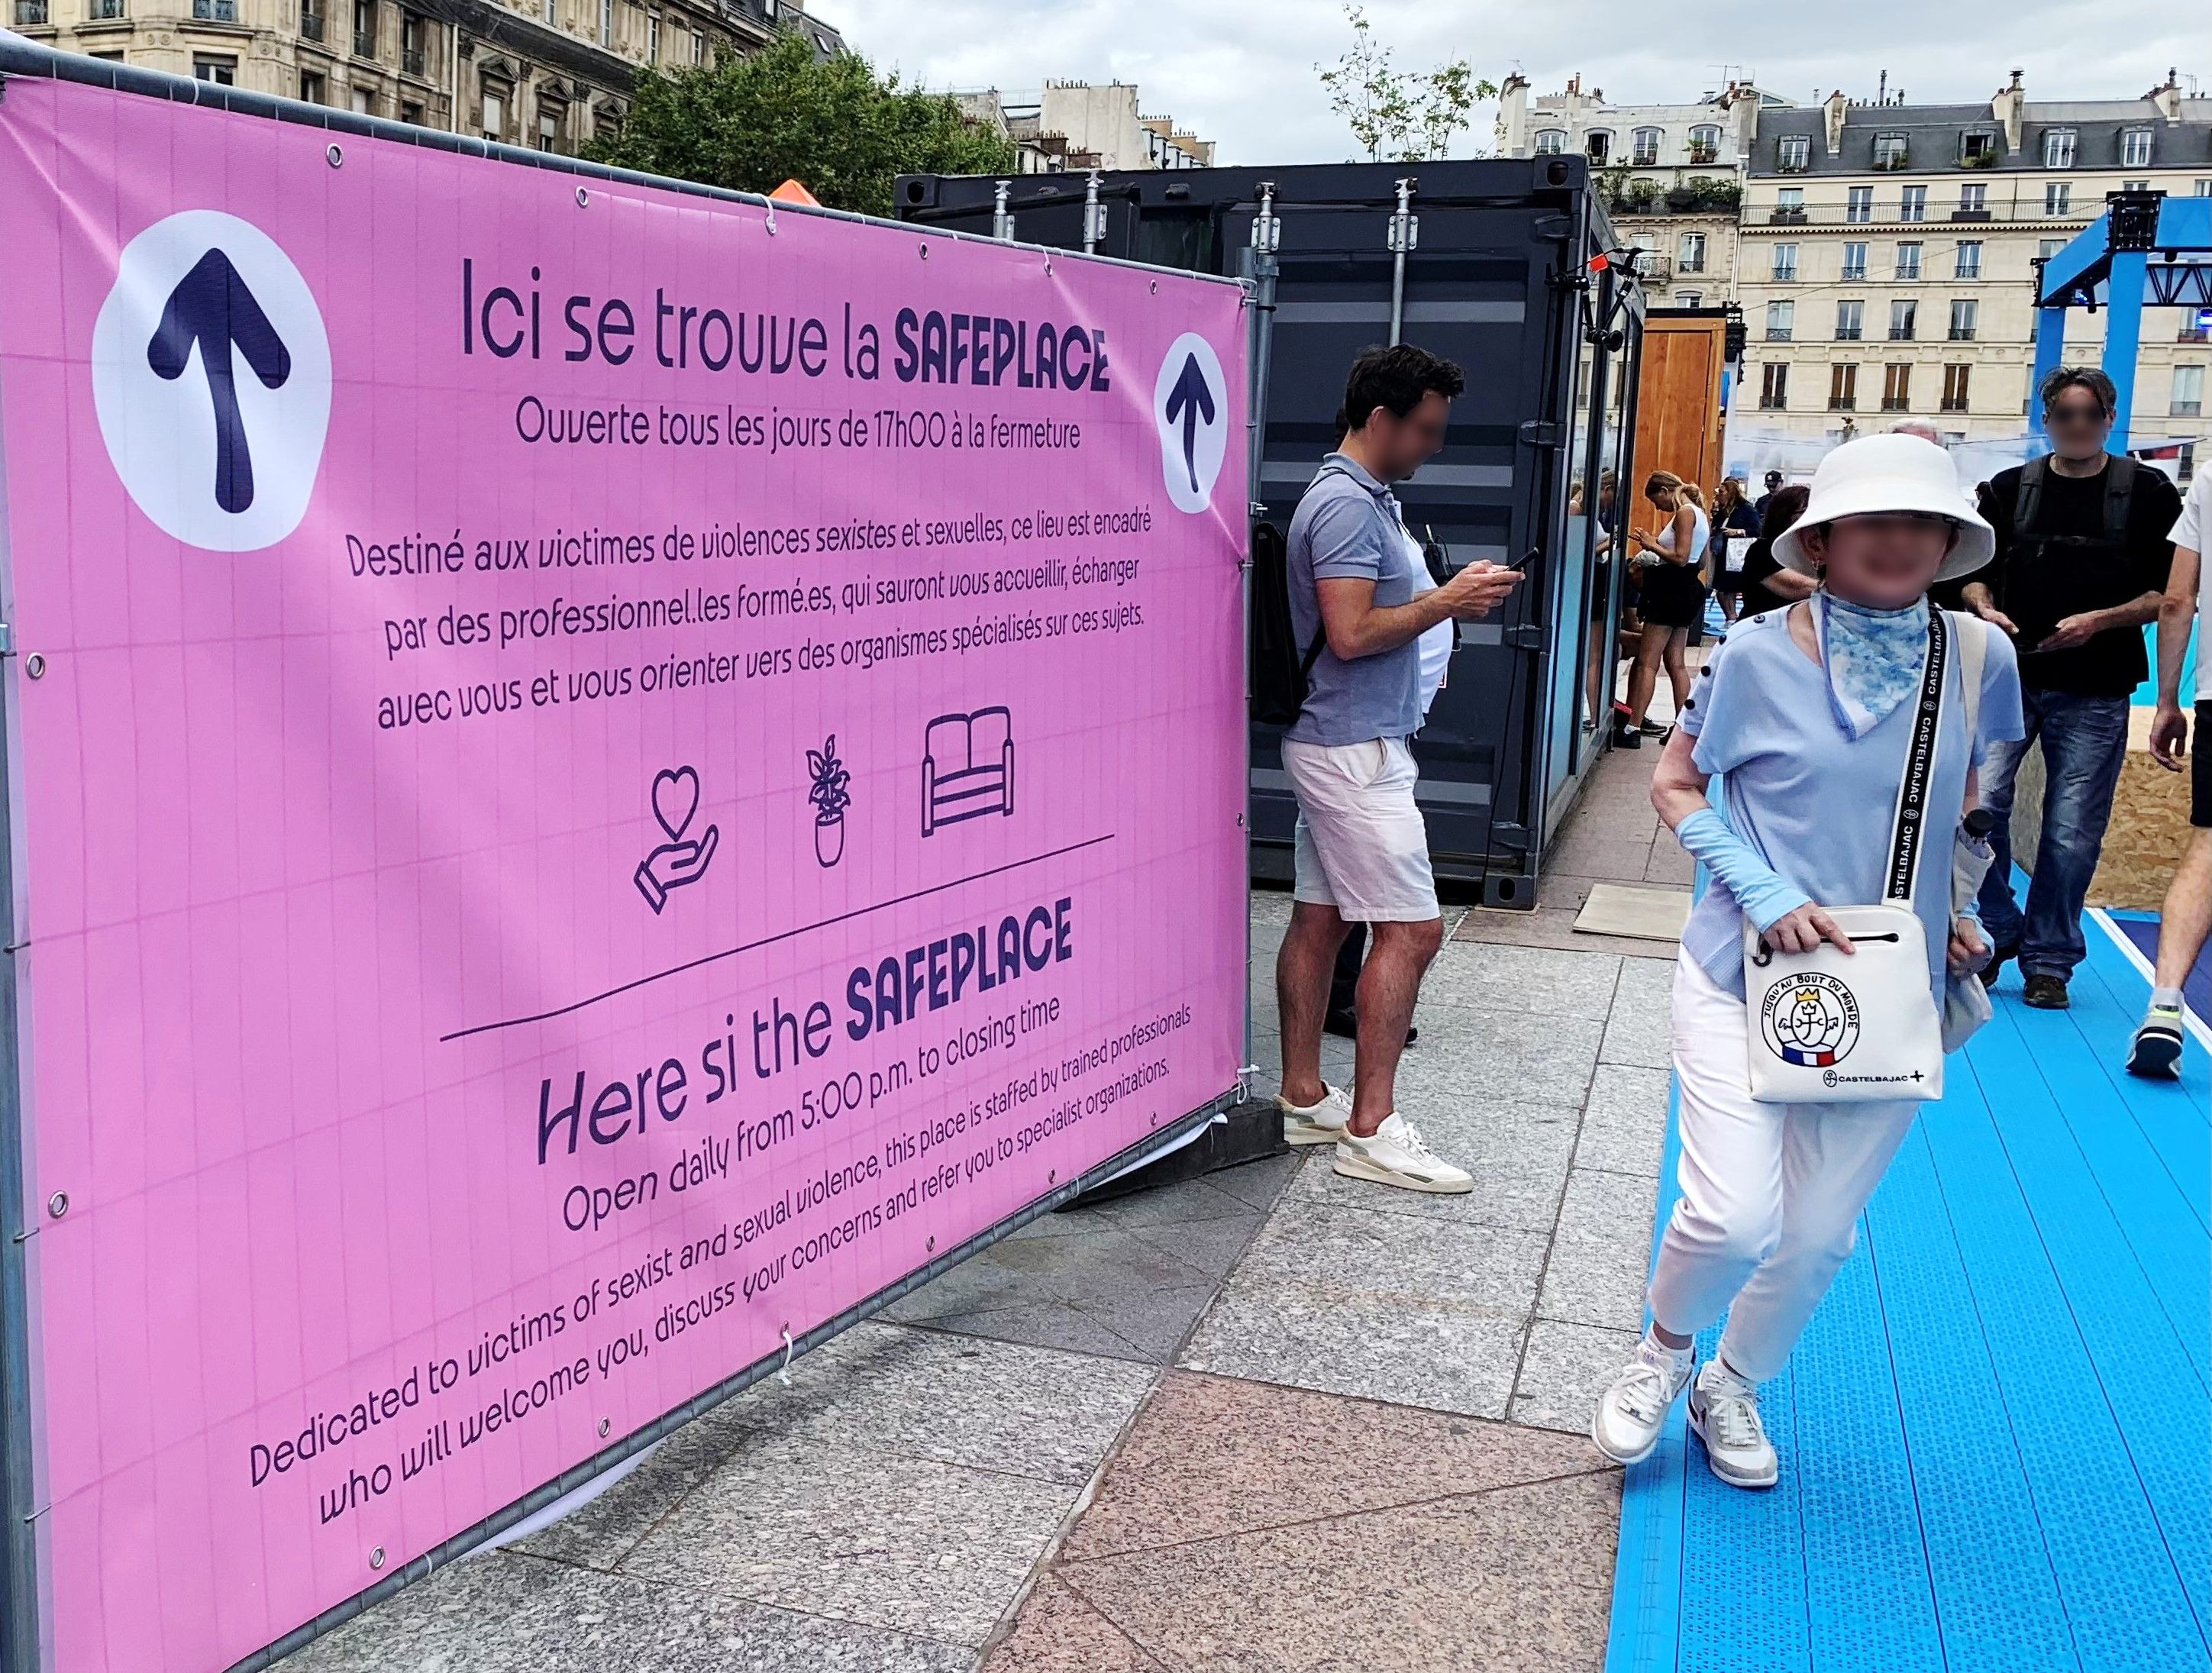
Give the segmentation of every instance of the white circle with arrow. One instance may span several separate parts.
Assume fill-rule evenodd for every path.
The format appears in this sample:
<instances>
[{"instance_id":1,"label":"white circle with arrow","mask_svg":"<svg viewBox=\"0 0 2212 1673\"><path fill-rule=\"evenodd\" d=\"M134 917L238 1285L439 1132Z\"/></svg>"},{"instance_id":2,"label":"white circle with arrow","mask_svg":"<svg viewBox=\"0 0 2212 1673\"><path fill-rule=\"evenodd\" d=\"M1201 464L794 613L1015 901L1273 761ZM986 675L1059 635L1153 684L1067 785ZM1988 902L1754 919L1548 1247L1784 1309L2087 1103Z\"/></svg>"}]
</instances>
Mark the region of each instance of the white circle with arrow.
<instances>
[{"instance_id":1,"label":"white circle with arrow","mask_svg":"<svg viewBox=\"0 0 2212 1673\"><path fill-rule=\"evenodd\" d=\"M222 551L255 551L284 538L300 525L312 496L327 431L331 395L331 357L322 316L307 283L283 249L251 222L219 210L194 210L170 216L145 228L123 249L114 284L100 311L93 334L91 371L96 414L111 459L132 500L163 532L194 547Z\"/></svg>"},{"instance_id":2,"label":"white circle with arrow","mask_svg":"<svg viewBox=\"0 0 2212 1673\"><path fill-rule=\"evenodd\" d=\"M1162 447L1164 481L1172 503L1180 510L1193 514L1207 510L1225 453L1230 416L1227 383L1219 359L1206 338L1188 332L1177 338L1167 351L1156 381L1153 411Z\"/></svg>"}]
</instances>

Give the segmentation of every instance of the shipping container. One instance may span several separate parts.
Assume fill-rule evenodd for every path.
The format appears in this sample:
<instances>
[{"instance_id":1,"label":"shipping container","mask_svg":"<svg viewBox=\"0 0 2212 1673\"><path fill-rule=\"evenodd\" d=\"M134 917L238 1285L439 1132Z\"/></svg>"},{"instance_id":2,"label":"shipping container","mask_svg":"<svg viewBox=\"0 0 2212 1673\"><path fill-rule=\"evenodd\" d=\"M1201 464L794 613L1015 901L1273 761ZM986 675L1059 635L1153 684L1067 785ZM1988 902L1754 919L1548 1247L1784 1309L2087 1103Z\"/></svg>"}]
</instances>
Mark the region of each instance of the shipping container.
<instances>
[{"instance_id":1,"label":"shipping container","mask_svg":"<svg viewBox=\"0 0 2212 1673\"><path fill-rule=\"evenodd\" d=\"M1349 362L1364 347L1403 338L1457 361L1468 376L1443 453L1398 490L1411 530L1441 544L1449 565L1527 559L1528 580L1498 616L1462 627L1449 677L1417 741L1423 807L1438 878L1489 906L1534 909L1543 850L1606 740L1620 565L1595 551L1600 531L1580 512L1579 485L1607 470L1629 474L1644 298L1579 155L1534 159L1044 174L1012 179L904 175L894 187L902 219L1076 250L1091 244L1105 255L1255 280L1255 516L1285 531L1299 496L1332 445ZM1295 809L1280 763L1279 728L1254 727L1253 865L1255 877L1288 879Z\"/></svg>"}]
</instances>

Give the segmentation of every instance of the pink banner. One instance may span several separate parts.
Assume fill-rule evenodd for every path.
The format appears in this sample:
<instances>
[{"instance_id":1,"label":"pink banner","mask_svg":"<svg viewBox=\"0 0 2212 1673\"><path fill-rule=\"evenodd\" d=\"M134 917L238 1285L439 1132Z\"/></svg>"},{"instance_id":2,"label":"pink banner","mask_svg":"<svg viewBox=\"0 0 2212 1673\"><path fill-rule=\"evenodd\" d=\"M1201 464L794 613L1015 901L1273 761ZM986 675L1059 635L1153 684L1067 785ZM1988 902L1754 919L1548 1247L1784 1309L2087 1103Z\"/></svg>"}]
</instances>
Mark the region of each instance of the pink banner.
<instances>
[{"instance_id":1,"label":"pink banner","mask_svg":"<svg viewBox=\"0 0 2212 1673\"><path fill-rule=\"evenodd\" d=\"M1232 1086L1244 978L1240 584L1244 468L1241 307L1233 286L511 166L77 86L12 78L0 119L0 395L18 986L44 1632L55 1670L220 1670Z\"/></svg>"}]
</instances>

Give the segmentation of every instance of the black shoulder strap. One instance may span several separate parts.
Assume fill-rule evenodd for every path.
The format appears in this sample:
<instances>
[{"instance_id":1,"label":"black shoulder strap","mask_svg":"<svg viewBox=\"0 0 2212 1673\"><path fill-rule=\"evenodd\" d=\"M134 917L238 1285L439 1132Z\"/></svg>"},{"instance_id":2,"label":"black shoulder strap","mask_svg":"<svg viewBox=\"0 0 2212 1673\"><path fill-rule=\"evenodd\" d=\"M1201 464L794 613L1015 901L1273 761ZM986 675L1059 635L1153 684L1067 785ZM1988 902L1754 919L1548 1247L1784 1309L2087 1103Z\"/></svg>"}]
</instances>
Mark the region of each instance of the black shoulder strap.
<instances>
[{"instance_id":1,"label":"black shoulder strap","mask_svg":"<svg viewBox=\"0 0 2212 1673\"><path fill-rule=\"evenodd\" d=\"M1939 731L1948 651L1949 624L1944 611L1929 610L1929 642L1904 777L1900 783L1884 895L1885 901L1911 904L1917 867L1925 830L1933 763Z\"/></svg>"},{"instance_id":2,"label":"black shoulder strap","mask_svg":"<svg viewBox=\"0 0 2212 1673\"><path fill-rule=\"evenodd\" d=\"M2132 458L2117 454L2109 459L2106 469L2106 491L2104 498L2104 533L2106 539L2116 543L2125 540L2131 496L2138 466Z\"/></svg>"},{"instance_id":3,"label":"black shoulder strap","mask_svg":"<svg viewBox=\"0 0 2212 1673\"><path fill-rule=\"evenodd\" d=\"M1326 642L1326 626L1318 628L1300 663L1300 679L1310 681L1311 672Z\"/></svg>"},{"instance_id":4,"label":"black shoulder strap","mask_svg":"<svg viewBox=\"0 0 2212 1673\"><path fill-rule=\"evenodd\" d=\"M2014 538L2023 538L2031 532L2039 506L2043 482L2047 465L2045 456L2039 456L2025 462L2021 468L2013 517Z\"/></svg>"}]
</instances>

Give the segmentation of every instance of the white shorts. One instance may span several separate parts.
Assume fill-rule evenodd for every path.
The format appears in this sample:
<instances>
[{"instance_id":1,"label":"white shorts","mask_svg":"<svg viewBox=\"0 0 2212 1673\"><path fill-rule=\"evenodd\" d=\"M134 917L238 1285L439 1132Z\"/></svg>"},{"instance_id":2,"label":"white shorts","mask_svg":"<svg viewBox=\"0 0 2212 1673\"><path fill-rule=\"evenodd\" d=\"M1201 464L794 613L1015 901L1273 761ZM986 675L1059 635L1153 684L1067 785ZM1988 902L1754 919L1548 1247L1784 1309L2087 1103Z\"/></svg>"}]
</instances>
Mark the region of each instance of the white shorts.
<instances>
[{"instance_id":1,"label":"white shorts","mask_svg":"<svg viewBox=\"0 0 2212 1673\"><path fill-rule=\"evenodd\" d=\"M1351 922L1430 922L1442 916L1429 856L1426 829L1413 794L1419 771L1404 739L1389 739L1345 745L1324 745L1285 739L1281 755L1300 810L1295 830L1295 900L1335 907L1341 917Z\"/></svg>"}]
</instances>

